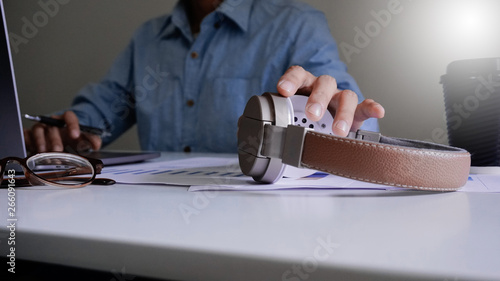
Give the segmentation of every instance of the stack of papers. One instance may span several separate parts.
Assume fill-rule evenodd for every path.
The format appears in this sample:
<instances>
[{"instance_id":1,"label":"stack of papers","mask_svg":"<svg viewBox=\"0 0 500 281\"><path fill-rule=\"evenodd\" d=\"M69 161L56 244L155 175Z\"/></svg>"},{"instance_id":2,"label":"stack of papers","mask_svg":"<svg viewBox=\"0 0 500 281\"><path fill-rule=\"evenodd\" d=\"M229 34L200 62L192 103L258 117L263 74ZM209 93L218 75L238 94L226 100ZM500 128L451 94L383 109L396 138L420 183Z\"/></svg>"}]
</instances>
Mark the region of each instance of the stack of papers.
<instances>
[{"instance_id":1,"label":"stack of papers","mask_svg":"<svg viewBox=\"0 0 500 281\"><path fill-rule=\"evenodd\" d=\"M190 191L206 191L213 190L224 191L258 191L292 189L344 189L367 190L411 190L403 188L363 182L319 172L309 176L298 178L284 178L273 184L258 184L250 177L243 175L240 170L237 158L215 157L199 157L179 160L160 162L154 162L130 165L105 167L100 176L114 179L117 183L126 184L188 186ZM459 192L500 192L500 175L494 174L471 174L466 185L459 190Z\"/></svg>"}]
</instances>

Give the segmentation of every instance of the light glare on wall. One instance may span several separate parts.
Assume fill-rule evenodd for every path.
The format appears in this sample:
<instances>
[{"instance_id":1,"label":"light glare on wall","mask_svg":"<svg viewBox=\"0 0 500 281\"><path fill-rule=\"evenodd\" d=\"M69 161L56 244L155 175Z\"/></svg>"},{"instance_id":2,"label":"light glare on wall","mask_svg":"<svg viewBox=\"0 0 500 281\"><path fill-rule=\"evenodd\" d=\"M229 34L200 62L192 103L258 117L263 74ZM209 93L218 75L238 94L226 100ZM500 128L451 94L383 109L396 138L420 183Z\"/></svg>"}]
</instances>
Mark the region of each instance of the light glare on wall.
<instances>
[{"instance_id":1,"label":"light glare on wall","mask_svg":"<svg viewBox=\"0 0 500 281\"><path fill-rule=\"evenodd\" d=\"M463 42L480 39L484 42L485 36L494 36L487 31L492 30L492 22L491 17L492 9L497 5L488 5L493 1L456 1L455 3L448 7L448 12L444 14L442 21L448 28L451 36L459 39Z\"/></svg>"}]
</instances>

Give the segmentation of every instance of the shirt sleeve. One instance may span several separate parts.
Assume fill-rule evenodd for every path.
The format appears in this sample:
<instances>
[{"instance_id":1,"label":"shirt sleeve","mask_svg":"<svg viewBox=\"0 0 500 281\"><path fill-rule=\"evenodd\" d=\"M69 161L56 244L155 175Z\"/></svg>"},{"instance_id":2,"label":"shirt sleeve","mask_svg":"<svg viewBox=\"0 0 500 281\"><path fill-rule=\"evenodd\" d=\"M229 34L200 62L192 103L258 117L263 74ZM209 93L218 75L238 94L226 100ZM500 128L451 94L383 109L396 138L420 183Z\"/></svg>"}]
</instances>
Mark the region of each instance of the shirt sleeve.
<instances>
[{"instance_id":1,"label":"shirt sleeve","mask_svg":"<svg viewBox=\"0 0 500 281\"><path fill-rule=\"evenodd\" d=\"M132 76L133 68L133 58L134 44L133 40L122 53L117 58L105 77L98 83L90 84L83 88L77 95L73 101L71 109L75 112L79 119L81 124L101 128L106 130L111 133L111 136L103 138L103 145L107 145L118 137L128 129L136 122L135 107L135 102L132 94L133 82Z\"/></svg>"},{"instance_id":2,"label":"shirt sleeve","mask_svg":"<svg viewBox=\"0 0 500 281\"><path fill-rule=\"evenodd\" d=\"M327 21L323 13L317 10L312 10L297 16L293 16L292 22L296 29L296 37L291 54L290 65L299 65L316 76L325 75L330 75L336 79L338 89L349 89L356 93L360 103L364 98L359 87L354 79L347 71L347 67L341 60L339 56L337 45L329 30ZM379 130L377 119L371 118L366 120L361 128L365 130L375 131Z\"/></svg>"}]
</instances>

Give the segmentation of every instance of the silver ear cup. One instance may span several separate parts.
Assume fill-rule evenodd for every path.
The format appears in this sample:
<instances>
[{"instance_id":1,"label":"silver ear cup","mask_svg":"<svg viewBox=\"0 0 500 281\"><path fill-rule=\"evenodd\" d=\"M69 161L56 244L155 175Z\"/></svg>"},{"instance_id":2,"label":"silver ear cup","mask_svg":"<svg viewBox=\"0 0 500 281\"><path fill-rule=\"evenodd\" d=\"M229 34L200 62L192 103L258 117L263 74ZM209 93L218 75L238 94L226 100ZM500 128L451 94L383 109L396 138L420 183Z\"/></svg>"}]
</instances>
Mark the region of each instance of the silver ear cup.
<instances>
[{"instance_id":1,"label":"silver ear cup","mask_svg":"<svg viewBox=\"0 0 500 281\"><path fill-rule=\"evenodd\" d=\"M277 94L266 93L261 96L253 96L248 102L242 116L239 121L238 138L238 147L239 161L242 172L259 182L269 183L273 183L280 179L283 175L289 177L301 177L309 175L315 172L314 170L297 168L283 164L281 159L268 157L261 154L263 148L267 143L280 141L282 140L274 140L269 136L264 133L266 124L279 127L286 127L291 124L308 128L326 134L332 134L333 117L327 112L321 120L317 121L312 121L308 119L305 113L305 108L308 97L296 95L288 99Z\"/></svg>"},{"instance_id":2,"label":"silver ear cup","mask_svg":"<svg viewBox=\"0 0 500 281\"><path fill-rule=\"evenodd\" d=\"M281 96L277 94L266 93L261 96L254 96L249 100L239 121L238 136L238 151L240 168L245 175L252 176L257 182L273 183L282 177L285 166L279 158L272 158L261 155L263 145L267 142L273 142L273 139L265 139L264 129L266 125L271 125L281 127L286 127L293 122L293 107L290 99Z\"/></svg>"},{"instance_id":3,"label":"silver ear cup","mask_svg":"<svg viewBox=\"0 0 500 281\"><path fill-rule=\"evenodd\" d=\"M295 95L290 98L292 104L294 113L294 117L293 124L299 126L305 127L321 133L333 135L332 129L333 119L332 115L328 112L325 113L321 120L317 121L312 121L307 117L305 113L305 109L308 98L307 96Z\"/></svg>"}]
</instances>

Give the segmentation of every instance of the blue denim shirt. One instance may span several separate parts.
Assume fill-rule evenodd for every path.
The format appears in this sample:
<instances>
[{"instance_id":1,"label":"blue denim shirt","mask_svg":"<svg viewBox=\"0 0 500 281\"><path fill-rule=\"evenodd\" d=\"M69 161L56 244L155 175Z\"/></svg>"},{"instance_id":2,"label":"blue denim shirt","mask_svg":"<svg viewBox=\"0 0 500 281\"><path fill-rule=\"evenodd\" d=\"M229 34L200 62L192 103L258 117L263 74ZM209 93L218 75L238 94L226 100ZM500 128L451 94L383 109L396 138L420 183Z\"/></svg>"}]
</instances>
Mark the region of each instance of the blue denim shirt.
<instances>
[{"instance_id":1,"label":"blue denim shirt","mask_svg":"<svg viewBox=\"0 0 500 281\"><path fill-rule=\"evenodd\" d=\"M188 146L192 152L237 152L237 121L250 97L267 91L276 92L276 85L282 74L292 65L300 65L315 75L327 74L336 77L339 89L352 89L363 100L360 90L354 80L346 71L346 66L340 61L336 44L330 33L325 17L322 13L306 4L284 0L227 0L203 20L200 33L195 37L191 32L183 1L179 1L171 14L148 21L137 30L128 46L119 56L104 79L100 83L88 85L76 97L72 107L83 124L100 127L108 127L113 136L103 139L103 145L108 144L137 122L140 146L143 150L182 151ZM368 120L363 128L369 130L378 130L377 120Z\"/></svg>"}]
</instances>

